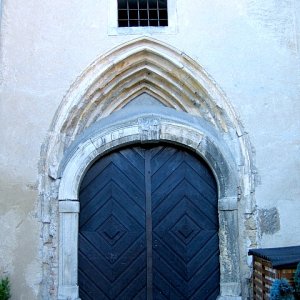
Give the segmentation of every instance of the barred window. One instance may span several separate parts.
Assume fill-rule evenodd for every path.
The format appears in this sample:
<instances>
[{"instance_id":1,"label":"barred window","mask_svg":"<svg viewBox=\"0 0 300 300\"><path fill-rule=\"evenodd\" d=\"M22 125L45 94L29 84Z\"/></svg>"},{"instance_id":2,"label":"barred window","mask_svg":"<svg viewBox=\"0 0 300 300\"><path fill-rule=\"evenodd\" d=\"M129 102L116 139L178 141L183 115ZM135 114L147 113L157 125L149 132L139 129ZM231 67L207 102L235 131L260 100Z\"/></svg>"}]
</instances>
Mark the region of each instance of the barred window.
<instances>
[{"instance_id":1,"label":"barred window","mask_svg":"<svg viewBox=\"0 0 300 300\"><path fill-rule=\"evenodd\" d=\"M155 27L164 26L168 26L168 19L167 0L118 0L118 27L134 27L157 26Z\"/></svg>"}]
</instances>

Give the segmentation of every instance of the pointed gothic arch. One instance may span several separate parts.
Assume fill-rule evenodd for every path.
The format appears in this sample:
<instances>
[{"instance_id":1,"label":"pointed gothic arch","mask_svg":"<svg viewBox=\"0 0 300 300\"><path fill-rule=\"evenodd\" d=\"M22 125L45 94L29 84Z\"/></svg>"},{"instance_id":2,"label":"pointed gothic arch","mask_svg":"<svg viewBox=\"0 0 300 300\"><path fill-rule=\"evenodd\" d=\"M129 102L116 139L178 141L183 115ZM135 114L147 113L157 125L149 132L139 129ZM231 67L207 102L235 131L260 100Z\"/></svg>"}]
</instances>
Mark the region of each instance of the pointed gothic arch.
<instances>
[{"instance_id":1,"label":"pointed gothic arch","mask_svg":"<svg viewBox=\"0 0 300 300\"><path fill-rule=\"evenodd\" d=\"M79 207L77 194L81 179L89 166L96 158L116 147L131 143L152 141L156 142L163 141L180 144L195 151L207 161L214 171L219 185L219 197L221 268L221 297L234 297L238 299L241 293L241 261L239 249L245 236L238 236L240 231L238 218L244 214L253 212L253 202L251 193L254 189L250 145L236 114L226 97L214 82L198 64L186 55L165 44L149 38L140 38L120 46L99 58L87 68L72 86L59 107L50 129L42 154L40 187L44 235L50 235L45 227L59 228L59 239L57 231L51 232L51 243L43 246L45 259L58 241L59 260L52 263L52 270L45 269L45 275L52 273L53 281L58 281L58 299L74 299L78 298L77 279L77 233L76 229ZM147 93L168 107L155 114L152 110L137 111L132 115L127 114L122 108L141 93ZM59 215L48 212L57 209L59 201Z\"/></svg>"}]
</instances>

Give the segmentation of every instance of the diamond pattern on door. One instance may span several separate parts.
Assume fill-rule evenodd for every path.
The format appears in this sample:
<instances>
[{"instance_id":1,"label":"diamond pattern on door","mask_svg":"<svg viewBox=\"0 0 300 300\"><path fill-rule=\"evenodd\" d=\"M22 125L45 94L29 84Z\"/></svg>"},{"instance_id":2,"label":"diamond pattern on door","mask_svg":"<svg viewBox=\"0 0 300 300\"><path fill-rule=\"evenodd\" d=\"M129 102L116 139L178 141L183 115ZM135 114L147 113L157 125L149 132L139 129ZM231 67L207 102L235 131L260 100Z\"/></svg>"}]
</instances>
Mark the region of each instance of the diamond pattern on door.
<instances>
[{"instance_id":1,"label":"diamond pattern on door","mask_svg":"<svg viewBox=\"0 0 300 300\"><path fill-rule=\"evenodd\" d=\"M211 174L207 173L207 168L204 164L200 169L201 163L188 153L184 151L177 150L171 159L164 153L168 150L164 148L159 156L154 157L156 170L152 177L153 187L152 191L153 215L153 238L154 242L153 265L153 279L154 299L216 299L219 293L219 260L218 237L217 199L217 191L214 180Z\"/></svg>"},{"instance_id":2,"label":"diamond pattern on door","mask_svg":"<svg viewBox=\"0 0 300 300\"><path fill-rule=\"evenodd\" d=\"M110 245L113 245L118 241L125 235L127 231L126 229L118 220L114 215L111 215L107 220L96 229L96 232L102 236Z\"/></svg>"},{"instance_id":3,"label":"diamond pattern on door","mask_svg":"<svg viewBox=\"0 0 300 300\"><path fill-rule=\"evenodd\" d=\"M82 183L80 191L80 201L81 205L78 255L79 263L79 283L81 299L216 299L219 294L219 253L217 203L217 188L213 175L205 163L186 151L174 147L146 145L142 147L134 147L122 149L109 154L97 161L88 171Z\"/></svg>"},{"instance_id":4,"label":"diamond pattern on door","mask_svg":"<svg viewBox=\"0 0 300 300\"><path fill-rule=\"evenodd\" d=\"M202 229L186 214L184 214L182 218L175 224L171 230L172 233L182 242L186 245L188 245L193 239Z\"/></svg>"},{"instance_id":5,"label":"diamond pattern on door","mask_svg":"<svg viewBox=\"0 0 300 300\"><path fill-rule=\"evenodd\" d=\"M120 151L107 156L94 164L85 177L81 186L80 195L81 207L79 241L79 282L81 299L133 299L142 297L146 284L146 264L145 221L144 162L142 156L133 150L127 150L126 155L130 152L136 159L134 166ZM138 166L139 159L143 162Z\"/></svg>"}]
</instances>

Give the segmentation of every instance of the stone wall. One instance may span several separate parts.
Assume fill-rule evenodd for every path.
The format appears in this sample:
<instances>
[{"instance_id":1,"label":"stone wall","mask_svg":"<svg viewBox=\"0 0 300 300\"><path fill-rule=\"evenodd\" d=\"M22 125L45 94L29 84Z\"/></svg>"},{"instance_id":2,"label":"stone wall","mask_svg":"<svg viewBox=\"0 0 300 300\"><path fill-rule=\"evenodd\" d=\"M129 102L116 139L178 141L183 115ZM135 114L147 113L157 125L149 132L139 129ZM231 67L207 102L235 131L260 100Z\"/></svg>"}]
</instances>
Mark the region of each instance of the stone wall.
<instances>
[{"instance_id":1,"label":"stone wall","mask_svg":"<svg viewBox=\"0 0 300 300\"><path fill-rule=\"evenodd\" d=\"M56 294L57 276L43 277L43 272L50 275L58 261L55 240L57 229L48 217L57 214L58 206L52 205L49 215L42 214L41 199L55 199L55 191L44 191L39 184L42 180L39 174L49 174L41 163L45 158L47 141L54 133L50 131L59 107L73 82L97 58L117 46L141 36L141 33L119 34L113 33L111 2L104 0L70 1L5 0L2 3L1 30L1 108L0 113L2 124L0 133L2 145L0 155L1 178L0 219L0 268L1 274L8 274L11 279L13 299L47 299ZM237 114L238 122L243 125L237 134L252 142L249 153L255 174L256 188L249 186L249 192L255 204L254 213L257 218L253 218L253 211L239 216L240 235L249 237L240 247L241 267L245 285L250 271L246 264L248 247L273 247L300 244L300 226L299 222L300 200L299 152L300 144L299 132L300 94L300 6L299 1L258 0L198 1L187 7L187 1L176 0L174 21L178 23L168 32L148 32L144 34L166 43L195 60L221 88ZM45 252L46 245L51 245L50 250Z\"/></svg>"}]
</instances>

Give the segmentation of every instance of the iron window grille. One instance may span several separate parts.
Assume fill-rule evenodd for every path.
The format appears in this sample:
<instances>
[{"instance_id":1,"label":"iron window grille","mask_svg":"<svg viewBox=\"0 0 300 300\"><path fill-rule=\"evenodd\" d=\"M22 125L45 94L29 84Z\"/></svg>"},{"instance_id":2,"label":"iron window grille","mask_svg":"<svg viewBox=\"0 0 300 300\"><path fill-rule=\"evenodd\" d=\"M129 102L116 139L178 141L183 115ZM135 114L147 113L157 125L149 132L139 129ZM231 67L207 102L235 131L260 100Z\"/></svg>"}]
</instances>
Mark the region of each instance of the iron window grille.
<instances>
[{"instance_id":1,"label":"iron window grille","mask_svg":"<svg viewBox=\"0 0 300 300\"><path fill-rule=\"evenodd\" d=\"M157 27L162 26L168 26L168 19L167 0L118 0L118 27L142 27L153 26Z\"/></svg>"}]
</instances>

